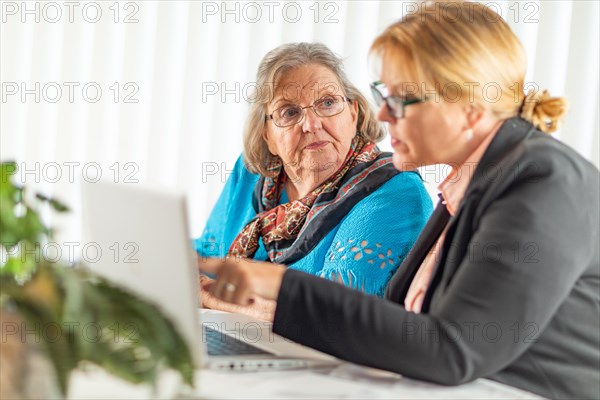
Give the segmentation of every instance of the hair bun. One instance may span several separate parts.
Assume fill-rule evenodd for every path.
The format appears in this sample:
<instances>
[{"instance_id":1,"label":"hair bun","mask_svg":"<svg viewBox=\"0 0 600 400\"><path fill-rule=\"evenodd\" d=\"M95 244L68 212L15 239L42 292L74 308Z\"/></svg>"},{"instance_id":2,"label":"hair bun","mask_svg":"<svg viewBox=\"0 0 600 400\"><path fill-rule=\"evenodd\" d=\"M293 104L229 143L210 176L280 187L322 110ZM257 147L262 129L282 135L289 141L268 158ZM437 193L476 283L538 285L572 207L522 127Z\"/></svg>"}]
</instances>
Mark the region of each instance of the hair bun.
<instances>
[{"instance_id":1,"label":"hair bun","mask_svg":"<svg viewBox=\"0 0 600 400\"><path fill-rule=\"evenodd\" d=\"M520 116L531 123L540 130L546 133L550 133L555 131L559 128L563 118L567 112L568 104L565 98L561 97L551 97L547 90L540 92L530 90L523 100Z\"/></svg>"}]
</instances>

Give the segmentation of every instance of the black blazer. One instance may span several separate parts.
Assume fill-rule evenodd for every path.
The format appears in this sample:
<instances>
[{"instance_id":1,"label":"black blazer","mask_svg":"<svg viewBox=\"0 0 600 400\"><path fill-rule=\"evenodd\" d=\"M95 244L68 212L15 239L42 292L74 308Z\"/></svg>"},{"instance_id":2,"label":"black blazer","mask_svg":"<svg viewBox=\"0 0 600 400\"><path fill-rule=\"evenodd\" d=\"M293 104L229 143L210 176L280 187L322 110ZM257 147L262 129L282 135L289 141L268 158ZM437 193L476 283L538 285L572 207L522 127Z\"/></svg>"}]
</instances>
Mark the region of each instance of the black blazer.
<instances>
[{"instance_id":1,"label":"black blazer","mask_svg":"<svg viewBox=\"0 0 600 400\"><path fill-rule=\"evenodd\" d=\"M368 296L335 283L289 269L284 276L278 299L273 331L301 343L350 361L396 372L412 378L453 385L484 377L552 398L598 398L600 394L600 281L599 243L600 174L597 169L571 149L518 117L504 123L479 163L456 215L449 220L446 238L420 314L408 312L403 308L404 298L414 275L448 219L444 206L438 206L413 248L389 283L385 299Z\"/></svg>"}]
</instances>

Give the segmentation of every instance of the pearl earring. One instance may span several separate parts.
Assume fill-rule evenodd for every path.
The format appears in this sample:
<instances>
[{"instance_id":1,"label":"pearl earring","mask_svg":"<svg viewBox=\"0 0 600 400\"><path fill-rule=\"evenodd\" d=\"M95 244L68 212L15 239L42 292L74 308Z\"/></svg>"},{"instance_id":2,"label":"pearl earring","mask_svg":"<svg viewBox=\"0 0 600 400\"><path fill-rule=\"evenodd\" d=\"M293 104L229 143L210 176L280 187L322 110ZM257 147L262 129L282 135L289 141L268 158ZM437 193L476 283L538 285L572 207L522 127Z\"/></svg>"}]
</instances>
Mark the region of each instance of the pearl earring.
<instances>
[{"instance_id":1,"label":"pearl earring","mask_svg":"<svg viewBox=\"0 0 600 400\"><path fill-rule=\"evenodd\" d=\"M474 133L472 128L469 128L465 130L464 133L467 140L468 141L470 141L473 137Z\"/></svg>"}]
</instances>

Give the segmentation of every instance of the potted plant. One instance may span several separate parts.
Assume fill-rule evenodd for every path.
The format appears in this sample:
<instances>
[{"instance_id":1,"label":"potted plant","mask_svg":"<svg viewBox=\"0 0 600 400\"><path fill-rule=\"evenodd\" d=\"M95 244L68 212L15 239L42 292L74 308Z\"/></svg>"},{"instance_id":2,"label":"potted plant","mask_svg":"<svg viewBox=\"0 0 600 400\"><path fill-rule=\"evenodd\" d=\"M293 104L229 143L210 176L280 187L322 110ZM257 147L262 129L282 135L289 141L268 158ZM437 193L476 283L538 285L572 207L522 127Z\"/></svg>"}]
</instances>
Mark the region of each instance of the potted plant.
<instances>
[{"instance_id":1,"label":"potted plant","mask_svg":"<svg viewBox=\"0 0 600 400\"><path fill-rule=\"evenodd\" d=\"M0 167L0 299L0 318L2 322L2 350L0 354L1 397L34 397L32 389L41 389L45 395L67 396L70 373L88 364L94 364L114 375L132 383L155 383L160 370L171 369L177 371L186 385L193 385L193 364L189 349L174 325L157 306L94 274L80 265L69 266L59 262L50 262L42 257L41 246L52 238L52 231L42 222L36 209L25 198L25 188L12 182L17 168L15 162L1 162ZM47 204L57 212L65 212L69 209L59 201L37 194L36 205ZM41 375L45 369L50 369L54 390L45 388L38 376L31 376L37 369ZM43 365L32 365L27 356L37 358ZM29 376L22 377L21 371L29 370Z\"/></svg>"}]
</instances>

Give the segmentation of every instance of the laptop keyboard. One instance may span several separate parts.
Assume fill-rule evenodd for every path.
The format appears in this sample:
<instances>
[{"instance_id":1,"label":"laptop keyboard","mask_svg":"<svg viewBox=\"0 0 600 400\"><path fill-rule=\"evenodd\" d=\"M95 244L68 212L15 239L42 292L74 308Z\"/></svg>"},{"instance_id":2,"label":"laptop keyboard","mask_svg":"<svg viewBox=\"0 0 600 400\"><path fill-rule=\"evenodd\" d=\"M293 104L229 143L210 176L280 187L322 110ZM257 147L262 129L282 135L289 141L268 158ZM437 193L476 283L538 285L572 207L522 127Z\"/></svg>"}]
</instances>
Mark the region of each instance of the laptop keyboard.
<instances>
[{"instance_id":1,"label":"laptop keyboard","mask_svg":"<svg viewBox=\"0 0 600 400\"><path fill-rule=\"evenodd\" d=\"M244 355L254 355L273 354L251 345L232 337L206 326L203 326L203 340L207 346L207 351L210 356Z\"/></svg>"}]
</instances>

